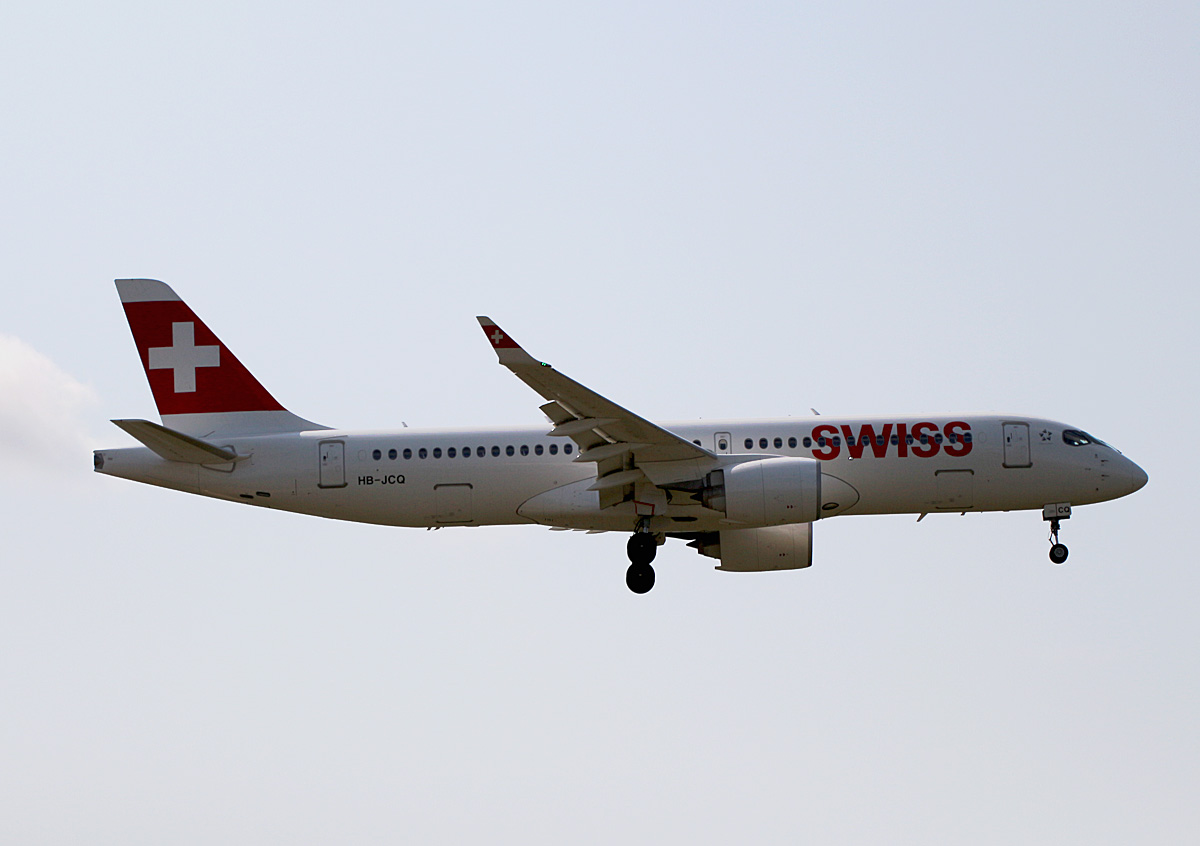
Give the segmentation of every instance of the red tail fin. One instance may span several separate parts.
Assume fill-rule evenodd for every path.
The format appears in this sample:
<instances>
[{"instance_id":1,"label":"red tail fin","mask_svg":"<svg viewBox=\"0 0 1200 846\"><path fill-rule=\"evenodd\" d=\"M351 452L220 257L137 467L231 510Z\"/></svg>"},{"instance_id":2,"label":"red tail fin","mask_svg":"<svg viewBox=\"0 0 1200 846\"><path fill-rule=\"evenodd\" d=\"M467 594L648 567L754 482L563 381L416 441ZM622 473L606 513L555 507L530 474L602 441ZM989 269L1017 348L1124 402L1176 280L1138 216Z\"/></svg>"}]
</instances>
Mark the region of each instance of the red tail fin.
<instances>
[{"instance_id":1,"label":"red tail fin","mask_svg":"<svg viewBox=\"0 0 1200 846\"><path fill-rule=\"evenodd\" d=\"M172 418L181 430L215 430L272 431L322 428L289 414L169 286L159 281L144 279L126 279L115 281L156 404L163 419Z\"/></svg>"}]
</instances>

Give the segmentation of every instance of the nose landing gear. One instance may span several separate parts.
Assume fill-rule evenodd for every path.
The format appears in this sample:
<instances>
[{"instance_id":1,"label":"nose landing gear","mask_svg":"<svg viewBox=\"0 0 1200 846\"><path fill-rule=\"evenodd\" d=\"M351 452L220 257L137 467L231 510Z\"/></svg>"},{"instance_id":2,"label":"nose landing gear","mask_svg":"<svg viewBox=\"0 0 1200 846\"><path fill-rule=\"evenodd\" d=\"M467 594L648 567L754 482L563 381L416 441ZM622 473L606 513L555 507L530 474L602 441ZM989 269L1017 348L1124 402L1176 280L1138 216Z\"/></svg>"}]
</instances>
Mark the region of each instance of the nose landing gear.
<instances>
[{"instance_id":1,"label":"nose landing gear","mask_svg":"<svg viewBox=\"0 0 1200 846\"><path fill-rule=\"evenodd\" d=\"M636 594L645 594L655 585L655 573L651 563L655 558L658 546L656 536L648 531L639 530L630 537L627 543L627 552L631 562L626 575L627 587Z\"/></svg>"},{"instance_id":2,"label":"nose landing gear","mask_svg":"<svg viewBox=\"0 0 1200 846\"><path fill-rule=\"evenodd\" d=\"M1043 520L1050 522L1050 538L1052 545L1048 555L1054 565L1061 565L1068 559L1068 548L1059 541L1060 520L1069 519L1071 515L1071 508L1069 503L1045 505L1043 511Z\"/></svg>"}]
</instances>

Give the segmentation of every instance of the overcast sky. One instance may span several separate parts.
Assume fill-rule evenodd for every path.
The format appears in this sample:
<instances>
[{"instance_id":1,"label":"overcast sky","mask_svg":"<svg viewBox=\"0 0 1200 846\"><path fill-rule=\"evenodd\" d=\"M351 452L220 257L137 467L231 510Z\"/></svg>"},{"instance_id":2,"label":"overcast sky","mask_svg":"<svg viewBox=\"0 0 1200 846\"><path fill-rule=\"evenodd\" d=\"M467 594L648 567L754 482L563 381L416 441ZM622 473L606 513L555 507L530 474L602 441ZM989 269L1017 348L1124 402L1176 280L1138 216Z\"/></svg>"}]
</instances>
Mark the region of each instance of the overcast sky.
<instances>
[{"instance_id":1,"label":"overcast sky","mask_svg":"<svg viewBox=\"0 0 1200 846\"><path fill-rule=\"evenodd\" d=\"M1191 843L1200 829L1200 626L1194 495L1200 194L1200 8L1194 3L534 3L152 4L12 3L0 13L0 220L6 306L0 324L0 841L54 844L445 842ZM354 525L240 507L92 474L90 448L132 445L107 419L155 413L111 279L138 275L172 284L284 405L304 417L341 428L539 423L538 398L497 364L473 317L488 313L541 359L650 419L992 410L1062 419L1113 443L1149 472L1149 486L1130 498L1079 509L1062 530L1071 561L1052 567L1041 514L850 517L818 523L810 571L729 575L675 541L659 552L656 590L639 598L624 587L624 539L515 527L421 531Z\"/></svg>"}]
</instances>

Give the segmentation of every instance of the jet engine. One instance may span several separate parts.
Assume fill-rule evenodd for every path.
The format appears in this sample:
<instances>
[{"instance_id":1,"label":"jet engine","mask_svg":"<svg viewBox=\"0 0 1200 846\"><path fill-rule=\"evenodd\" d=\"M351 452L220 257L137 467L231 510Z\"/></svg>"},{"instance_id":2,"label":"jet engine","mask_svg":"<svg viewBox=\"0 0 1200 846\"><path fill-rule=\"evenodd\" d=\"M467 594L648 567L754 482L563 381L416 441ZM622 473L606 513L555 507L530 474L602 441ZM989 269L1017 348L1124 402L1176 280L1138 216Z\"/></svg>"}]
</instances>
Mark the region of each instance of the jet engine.
<instances>
[{"instance_id":1,"label":"jet engine","mask_svg":"<svg viewBox=\"0 0 1200 846\"><path fill-rule=\"evenodd\" d=\"M722 530L693 536L689 545L703 555L721 560L717 570L737 572L759 572L802 569L812 565L812 523L805 523L749 529Z\"/></svg>"},{"instance_id":2,"label":"jet engine","mask_svg":"<svg viewBox=\"0 0 1200 846\"><path fill-rule=\"evenodd\" d=\"M821 516L821 467L816 459L781 457L747 462L708 473L702 493L702 501L705 507L725 513L728 519L751 526L773 526L814 522Z\"/></svg>"}]
</instances>

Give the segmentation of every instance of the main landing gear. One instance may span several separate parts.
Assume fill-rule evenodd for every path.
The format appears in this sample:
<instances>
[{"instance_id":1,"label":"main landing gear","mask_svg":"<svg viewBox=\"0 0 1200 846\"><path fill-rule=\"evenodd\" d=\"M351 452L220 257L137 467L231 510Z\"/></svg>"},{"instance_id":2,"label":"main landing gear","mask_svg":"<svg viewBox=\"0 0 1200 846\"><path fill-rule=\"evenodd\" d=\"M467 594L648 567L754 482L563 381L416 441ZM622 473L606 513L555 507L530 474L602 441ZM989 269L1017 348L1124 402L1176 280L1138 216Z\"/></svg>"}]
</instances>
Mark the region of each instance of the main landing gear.
<instances>
[{"instance_id":1,"label":"main landing gear","mask_svg":"<svg viewBox=\"0 0 1200 846\"><path fill-rule=\"evenodd\" d=\"M627 543L627 552L631 562L626 575L627 587L636 594L646 594L655 584L655 573L651 563L655 558L657 550L657 539L654 533L640 529L630 537Z\"/></svg>"},{"instance_id":2,"label":"main landing gear","mask_svg":"<svg viewBox=\"0 0 1200 846\"><path fill-rule=\"evenodd\" d=\"M1049 554L1050 560L1056 565L1061 565L1067 560L1069 552L1067 546L1059 542L1060 521L1071 517L1071 511L1070 504L1063 504L1044 505L1043 514L1043 519L1050 522L1050 539L1052 544Z\"/></svg>"}]
</instances>

